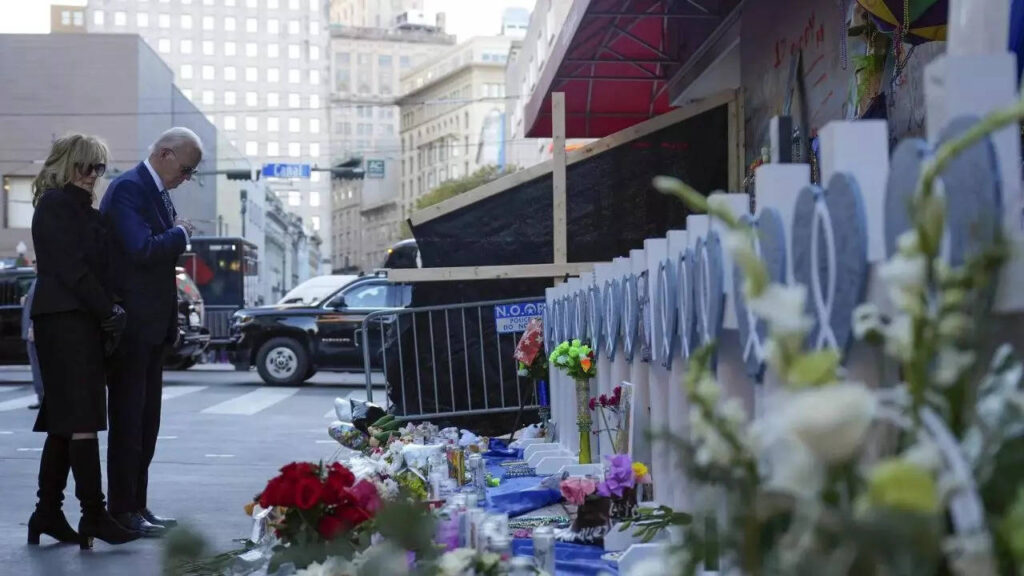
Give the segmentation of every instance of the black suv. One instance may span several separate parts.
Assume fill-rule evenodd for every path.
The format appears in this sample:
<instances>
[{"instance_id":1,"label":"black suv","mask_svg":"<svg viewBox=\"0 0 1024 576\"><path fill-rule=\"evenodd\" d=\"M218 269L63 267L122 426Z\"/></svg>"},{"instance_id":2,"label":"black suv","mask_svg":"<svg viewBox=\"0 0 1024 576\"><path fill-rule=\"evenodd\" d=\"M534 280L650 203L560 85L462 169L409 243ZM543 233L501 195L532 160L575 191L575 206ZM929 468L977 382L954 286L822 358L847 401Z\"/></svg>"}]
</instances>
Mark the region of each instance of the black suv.
<instances>
[{"instance_id":1,"label":"black suv","mask_svg":"<svg viewBox=\"0 0 1024 576\"><path fill-rule=\"evenodd\" d=\"M186 370L199 362L210 343L211 337L209 330L204 327L205 312L203 299L197 286L183 268L176 268L176 282L178 297L178 332L174 345L166 349L164 367L173 370Z\"/></svg>"},{"instance_id":2,"label":"black suv","mask_svg":"<svg viewBox=\"0 0 1024 576\"><path fill-rule=\"evenodd\" d=\"M412 293L410 286L389 283L384 276L373 275L357 279L316 304L308 307L274 306L241 310L235 313L231 329L230 357L237 370L246 370L255 365L263 381L272 385L298 385L312 377L317 371L362 372L364 359L360 334L362 323L368 314L379 310L400 309L410 306ZM371 358L378 362L381 343L380 332L373 329L370 334Z\"/></svg>"}]
</instances>

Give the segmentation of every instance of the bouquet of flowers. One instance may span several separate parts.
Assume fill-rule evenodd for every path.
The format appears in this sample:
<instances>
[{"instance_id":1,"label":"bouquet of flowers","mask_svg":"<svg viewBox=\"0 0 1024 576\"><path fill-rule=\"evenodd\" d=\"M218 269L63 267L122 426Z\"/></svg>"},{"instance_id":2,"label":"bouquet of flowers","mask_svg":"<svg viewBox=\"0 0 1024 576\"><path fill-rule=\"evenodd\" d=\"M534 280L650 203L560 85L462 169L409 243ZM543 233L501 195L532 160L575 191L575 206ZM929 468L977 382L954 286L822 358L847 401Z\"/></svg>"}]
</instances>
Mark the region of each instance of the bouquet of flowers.
<instances>
[{"instance_id":1,"label":"bouquet of flowers","mask_svg":"<svg viewBox=\"0 0 1024 576\"><path fill-rule=\"evenodd\" d=\"M665 510L652 511L634 523L639 526L683 524L685 541L664 573L697 574L700 566L741 574L944 574L979 576L1024 573L1024 366L1009 346L983 345L995 279L1006 253L1000 240L979 241L961 264L953 267L941 257L946 217L945 199L934 192L934 181L957 155L996 129L1024 118L1024 99L1013 108L994 113L959 138L944 144L924 165L910 212L913 226L898 239L899 250L878 270L895 310L890 316L867 304L854 311L854 335L881 348L890 363L899 365L900 380L865 383L850 380L842 369L838 350L804 350L813 320L806 315L806 287L773 283L754 249L751 229L676 179L657 178L654 186L721 221L726 230L722 240L744 277L743 291L750 309L768 325L767 364L781 384L764 416L752 422L736 399L724 400L712 366L713 348L705 346L693 355L685 383L691 436L677 441L698 494L693 498L700 523L683 514L670 520ZM978 362L983 351L997 349L990 363Z\"/></svg>"},{"instance_id":2,"label":"bouquet of flowers","mask_svg":"<svg viewBox=\"0 0 1024 576\"><path fill-rule=\"evenodd\" d=\"M590 433L592 421L588 410L589 386L589 380L596 376L596 368L594 358L594 353L589 346L585 345L579 340L561 342L551 354L549 359L550 363L575 380L576 386L577 410L577 423L579 431L579 464L590 464Z\"/></svg>"},{"instance_id":3,"label":"bouquet of flowers","mask_svg":"<svg viewBox=\"0 0 1024 576\"><path fill-rule=\"evenodd\" d=\"M609 441L616 453L623 453L629 448L623 444L628 442L628 437L622 435L623 417L621 412L622 392L622 386L616 386L611 395L602 394L598 397L591 397L588 406L591 411L599 411L601 418L603 429L595 431L595 435L603 431L608 434Z\"/></svg>"},{"instance_id":4,"label":"bouquet of flowers","mask_svg":"<svg viewBox=\"0 0 1024 576\"><path fill-rule=\"evenodd\" d=\"M543 320L539 318L533 318L529 322L517 345L514 355L518 363L518 376L536 381L546 380L548 376L548 359L544 351Z\"/></svg>"},{"instance_id":5,"label":"bouquet of flowers","mask_svg":"<svg viewBox=\"0 0 1024 576\"><path fill-rule=\"evenodd\" d=\"M348 556L368 546L370 531L368 527L382 502L374 483L364 480L356 481L351 471L339 463L327 465L304 462L294 462L283 467L280 474L269 481L257 500L262 509L275 508L279 511L271 524L282 545L275 548L276 556L281 563L286 560L305 565L326 558L330 552Z\"/></svg>"}]
</instances>

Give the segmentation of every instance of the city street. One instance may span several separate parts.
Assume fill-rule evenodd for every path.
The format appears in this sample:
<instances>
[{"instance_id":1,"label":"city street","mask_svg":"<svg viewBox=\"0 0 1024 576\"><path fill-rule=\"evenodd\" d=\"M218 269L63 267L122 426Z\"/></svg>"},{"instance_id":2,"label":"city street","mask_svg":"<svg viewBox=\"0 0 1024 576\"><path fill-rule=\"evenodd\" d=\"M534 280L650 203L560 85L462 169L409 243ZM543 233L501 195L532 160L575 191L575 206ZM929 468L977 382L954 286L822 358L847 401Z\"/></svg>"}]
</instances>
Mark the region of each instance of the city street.
<instances>
[{"instance_id":1,"label":"city street","mask_svg":"<svg viewBox=\"0 0 1024 576\"><path fill-rule=\"evenodd\" d=\"M319 374L303 388L278 388L265 386L255 372L245 373L199 367L187 372L165 372L161 434L154 463L150 470L150 506L156 513L175 517L205 535L216 552L239 547L233 540L248 537L252 524L242 508L287 461L328 459L337 451L337 444L326 435L326 426L333 418L333 399L340 396L366 397L361 374ZM29 372L21 368L0 368L0 466L5 504L0 510L0 574L53 575L148 575L161 573L162 541L145 539L114 548L98 541L93 552L80 552L77 547L59 545L44 535L42 547L26 546L26 523L34 507L39 454L46 436L30 431L37 412L25 408L32 397ZM74 493L73 479L69 479L64 509L71 524L76 527L80 512ZM101 458L106 458L106 437L101 433ZM374 397L383 401L382 388Z\"/></svg>"}]
</instances>

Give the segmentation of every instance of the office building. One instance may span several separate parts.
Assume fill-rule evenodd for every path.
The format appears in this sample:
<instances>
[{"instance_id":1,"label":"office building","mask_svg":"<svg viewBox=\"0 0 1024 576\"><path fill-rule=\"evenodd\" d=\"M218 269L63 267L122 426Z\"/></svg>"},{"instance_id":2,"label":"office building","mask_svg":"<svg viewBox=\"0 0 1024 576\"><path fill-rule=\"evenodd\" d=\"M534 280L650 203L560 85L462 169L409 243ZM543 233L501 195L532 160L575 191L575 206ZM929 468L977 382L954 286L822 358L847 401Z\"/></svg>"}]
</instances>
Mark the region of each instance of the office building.
<instances>
[{"instance_id":1,"label":"office building","mask_svg":"<svg viewBox=\"0 0 1024 576\"><path fill-rule=\"evenodd\" d=\"M443 14L429 20L421 13L402 13L389 28L351 26L343 23L332 23L330 28L332 65L330 107L332 157L336 160L362 158L365 172L364 180L335 178L332 187L332 267L336 270L369 270L381 266L386 251L397 238L400 216L398 205L400 180L399 108L396 104L402 74L426 62L455 45L454 37L443 32Z\"/></svg>"},{"instance_id":2,"label":"office building","mask_svg":"<svg viewBox=\"0 0 1024 576\"><path fill-rule=\"evenodd\" d=\"M269 163L308 164L326 168L330 161L327 105L329 61L326 54L330 39L327 30L327 3L323 0L90 0L86 12L86 29L91 33L139 34L173 70L177 87L221 130L236 149L258 166ZM330 177L314 170L309 179L282 179L269 182L289 212L299 215L309 232L321 235L329 246L330 232Z\"/></svg>"},{"instance_id":3,"label":"office building","mask_svg":"<svg viewBox=\"0 0 1024 576\"><path fill-rule=\"evenodd\" d=\"M357 28L391 29L400 15L412 12L422 12L424 8L424 0L330 0L330 23Z\"/></svg>"}]
</instances>

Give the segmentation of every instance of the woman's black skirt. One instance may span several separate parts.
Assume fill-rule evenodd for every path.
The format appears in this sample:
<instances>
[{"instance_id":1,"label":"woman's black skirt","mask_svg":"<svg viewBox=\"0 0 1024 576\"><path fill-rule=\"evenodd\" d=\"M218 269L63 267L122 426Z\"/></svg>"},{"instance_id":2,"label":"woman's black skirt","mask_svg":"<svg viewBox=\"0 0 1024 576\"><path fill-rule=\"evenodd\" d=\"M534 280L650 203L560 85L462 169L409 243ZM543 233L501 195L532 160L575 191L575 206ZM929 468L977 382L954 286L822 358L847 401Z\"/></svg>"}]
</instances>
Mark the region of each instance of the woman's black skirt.
<instances>
[{"instance_id":1,"label":"woman's black skirt","mask_svg":"<svg viewBox=\"0 0 1024 576\"><path fill-rule=\"evenodd\" d=\"M43 401L33 431L64 435L102 431L107 429L106 402L106 375L103 332L95 317L83 310L41 315L33 318L35 339L44 391Z\"/></svg>"}]
</instances>

